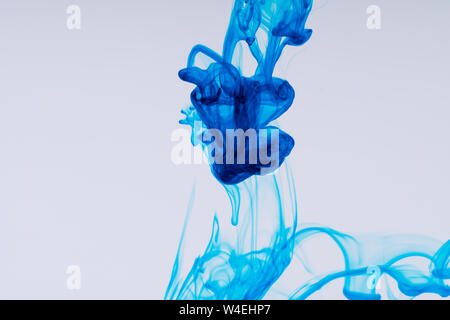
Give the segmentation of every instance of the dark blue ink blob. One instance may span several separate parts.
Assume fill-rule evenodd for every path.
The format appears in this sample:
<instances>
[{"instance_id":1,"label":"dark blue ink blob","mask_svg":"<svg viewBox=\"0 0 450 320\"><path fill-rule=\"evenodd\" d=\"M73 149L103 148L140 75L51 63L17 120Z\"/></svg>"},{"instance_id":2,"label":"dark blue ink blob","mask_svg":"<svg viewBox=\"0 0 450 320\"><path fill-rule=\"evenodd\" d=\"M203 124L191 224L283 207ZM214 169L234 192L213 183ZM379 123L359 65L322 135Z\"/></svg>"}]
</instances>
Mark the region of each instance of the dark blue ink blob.
<instances>
[{"instance_id":1,"label":"dark blue ink blob","mask_svg":"<svg viewBox=\"0 0 450 320\"><path fill-rule=\"evenodd\" d=\"M197 85L191 95L191 101L199 119L207 129L220 131L222 138L220 142L212 141L215 151L219 150L223 156L222 162L216 156L211 164L213 174L223 184L236 184L254 175L262 175L273 172L281 165L294 147L294 140L289 134L270 124L288 110L294 101L295 93L291 85L285 80L273 77L273 71L285 45L299 46L308 41L312 33L311 29L305 29L305 21L311 9L312 1L278 1L242 0L236 1L227 33L222 56L208 48L200 45L195 46L190 53L187 67L179 72L180 79ZM245 41L258 65L255 74L249 78L245 76L231 63L238 41ZM244 142L245 146L241 148L235 147L235 141L225 139L234 131L241 130L245 133L256 131L256 140L252 146L249 142ZM194 66L196 56L201 53L215 61L205 70ZM268 44L264 47L259 44L256 33L260 29L267 38ZM252 153L257 156L255 161L249 161ZM261 160L261 153L270 158ZM246 161L239 163L239 157L243 157ZM215 155L207 154L211 158Z\"/></svg>"}]
</instances>

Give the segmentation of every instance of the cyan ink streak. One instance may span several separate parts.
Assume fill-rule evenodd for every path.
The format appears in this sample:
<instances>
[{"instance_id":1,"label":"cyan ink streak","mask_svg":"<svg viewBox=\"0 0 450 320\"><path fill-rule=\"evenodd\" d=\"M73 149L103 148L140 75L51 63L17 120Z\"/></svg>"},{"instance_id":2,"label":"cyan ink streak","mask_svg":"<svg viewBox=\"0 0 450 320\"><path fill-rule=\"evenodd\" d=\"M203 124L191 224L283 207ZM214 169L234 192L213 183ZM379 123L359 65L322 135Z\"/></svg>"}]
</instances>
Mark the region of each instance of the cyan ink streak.
<instances>
[{"instance_id":1,"label":"cyan ink streak","mask_svg":"<svg viewBox=\"0 0 450 320\"><path fill-rule=\"evenodd\" d=\"M433 293L445 297L450 295L450 288L446 283L450 277L450 241L442 245L438 241L418 236L389 236L369 235L357 238L322 226L298 227L297 204L294 181L286 164L271 175L259 176L261 163L253 165L212 165L212 173L224 186L229 196L232 207L231 227L231 231L226 232L215 214L211 237L205 251L196 258L192 266L184 271L183 256L185 252L186 228L195 198L193 194L165 299L261 299L268 296L295 261L299 261L311 275L311 280L304 284L289 282L292 286L283 296L292 299L305 299L335 280L344 279L343 294L350 299L381 299L381 293L376 284L381 277L387 282L384 293L388 298L415 297L424 293ZM305 28L305 23L312 6L312 0L236 0L226 36L222 56L201 45L194 46L188 60L188 67L180 72L180 78L198 85L191 95L192 106L182 112L187 116L181 123L193 126L192 144L203 144L202 129L193 127L196 121L202 121L202 126L221 130L241 128L275 128L270 123L284 113L293 103L294 91L287 81L273 77L274 67L286 45L302 45L311 37L311 30ZM343 266L333 266L337 271L322 275L315 273L308 265L307 258L302 254L303 246L318 235L327 236L338 248L343 260ZM258 64L255 74L249 78L243 77L238 66L232 64L235 48L240 41L245 41ZM294 140L285 132L280 135L280 166L294 146ZM214 60L205 71L194 66L197 54L203 54ZM428 262L428 271L411 262L412 257ZM392 289L392 280L400 293Z\"/></svg>"},{"instance_id":2,"label":"cyan ink streak","mask_svg":"<svg viewBox=\"0 0 450 320\"><path fill-rule=\"evenodd\" d=\"M418 296L425 293L431 293L446 297L450 295L450 288L446 283L450 277L450 240L443 245L434 239L420 236L406 235L383 236L379 235L351 236L326 227L319 226L297 227L297 207L295 187L291 173L286 165L273 176L253 177L236 186L225 186L232 200L234 216L239 216L239 221L231 234L221 230L217 216L214 217L211 237L204 253L196 258L192 267L186 273L182 273L185 235L184 229L165 299L261 299L269 295L277 282L297 259L305 267L295 272L309 272L310 280L305 283L295 283L296 277L287 279L292 284L281 296L290 299L306 299L332 282L344 278L343 295L349 299L379 299L383 298L400 299ZM302 254L302 248L318 236L327 236L331 245L337 245L344 265L331 260L329 268L338 270L327 274L316 274L308 265L308 258ZM274 228L267 238L267 229L261 228L263 216ZM191 211L194 200L194 193L188 206ZM383 291L376 286L377 282L383 282ZM428 268L422 268L423 263L428 264ZM185 223L185 230L189 217L189 213Z\"/></svg>"}]
</instances>

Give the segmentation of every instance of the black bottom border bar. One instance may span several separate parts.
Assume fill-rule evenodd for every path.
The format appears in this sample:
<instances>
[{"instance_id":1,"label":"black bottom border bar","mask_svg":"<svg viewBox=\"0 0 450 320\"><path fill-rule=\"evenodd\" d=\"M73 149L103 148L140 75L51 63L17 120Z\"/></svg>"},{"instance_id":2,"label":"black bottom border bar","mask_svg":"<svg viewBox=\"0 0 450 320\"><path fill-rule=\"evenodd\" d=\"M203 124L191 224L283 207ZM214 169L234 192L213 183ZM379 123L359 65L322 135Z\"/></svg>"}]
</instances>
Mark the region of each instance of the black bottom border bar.
<instances>
[{"instance_id":1,"label":"black bottom border bar","mask_svg":"<svg viewBox=\"0 0 450 320\"><path fill-rule=\"evenodd\" d=\"M58 315L63 318L65 314L72 316L83 316L90 315L124 317L128 319L134 314L139 315L139 319L195 320L210 319L228 319L232 320L243 319L284 319L284 317L303 318L314 316L349 316L353 315L359 318L369 316L386 316L386 308L399 309L403 316L408 313L415 314L421 309L434 313L442 311L444 315L448 312L450 305L450 300L404 301L351 301L329 300L291 301L276 300L258 301L173 301L151 300L5 300L0 302L0 307L5 313L9 308L16 315L23 313L34 314Z\"/></svg>"}]
</instances>

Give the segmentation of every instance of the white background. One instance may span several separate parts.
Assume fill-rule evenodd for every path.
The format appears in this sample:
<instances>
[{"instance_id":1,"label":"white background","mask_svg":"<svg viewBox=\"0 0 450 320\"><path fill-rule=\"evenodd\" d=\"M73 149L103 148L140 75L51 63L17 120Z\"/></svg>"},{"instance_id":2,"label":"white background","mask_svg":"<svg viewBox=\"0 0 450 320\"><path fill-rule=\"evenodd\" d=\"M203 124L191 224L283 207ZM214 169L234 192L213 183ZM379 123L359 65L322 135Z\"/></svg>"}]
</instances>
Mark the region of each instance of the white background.
<instances>
[{"instance_id":1,"label":"white background","mask_svg":"<svg viewBox=\"0 0 450 320\"><path fill-rule=\"evenodd\" d=\"M227 205L226 193L211 176L207 166L175 166L170 159L172 131L178 128L179 110L187 105L192 86L178 79L177 72L184 67L190 48L200 42L220 52L233 2L204 0L186 1L23 1L3 0L0 6L0 298L162 298L168 282L193 184L197 181L197 210L201 213L199 238L209 234L214 207ZM296 139L296 146L289 159L296 181L302 222L316 222L347 232L417 233L432 236L444 241L449 238L450 148L450 115L448 99L450 64L448 1L352 1L317 2L308 24L315 32L306 46L287 50L277 69L278 75L290 81L297 94L293 107L280 120L282 128ZM66 6L76 3L82 9L82 31L69 31L66 27ZM366 8L372 4L380 5L382 12L382 30L374 31L366 28ZM78 292L66 289L66 267L79 264L82 274L82 288Z\"/></svg>"}]
</instances>

